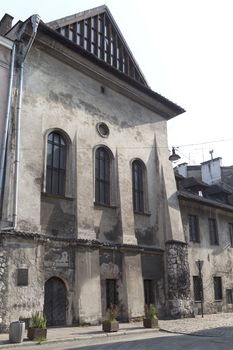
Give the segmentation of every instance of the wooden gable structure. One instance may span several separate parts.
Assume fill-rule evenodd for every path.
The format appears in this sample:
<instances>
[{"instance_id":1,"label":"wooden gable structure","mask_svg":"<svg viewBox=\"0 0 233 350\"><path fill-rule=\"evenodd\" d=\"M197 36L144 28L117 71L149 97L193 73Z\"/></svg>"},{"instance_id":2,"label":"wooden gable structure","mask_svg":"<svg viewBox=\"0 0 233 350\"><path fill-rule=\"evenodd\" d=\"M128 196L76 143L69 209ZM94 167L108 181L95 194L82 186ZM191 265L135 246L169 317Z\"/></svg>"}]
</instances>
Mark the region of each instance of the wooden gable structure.
<instances>
[{"instance_id":1,"label":"wooden gable structure","mask_svg":"<svg viewBox=\"0 0 233 350\"><path fill-rule=\"evenodd\" d=\"M75 44L94 55L99 59L105 62L121 72L132 78L143 85L149 87L127 44L122 35L117 25L108 8L104 5L99 7L57 20L47 23L50 28L55 30Z\"/></svg>"}]
</instances>

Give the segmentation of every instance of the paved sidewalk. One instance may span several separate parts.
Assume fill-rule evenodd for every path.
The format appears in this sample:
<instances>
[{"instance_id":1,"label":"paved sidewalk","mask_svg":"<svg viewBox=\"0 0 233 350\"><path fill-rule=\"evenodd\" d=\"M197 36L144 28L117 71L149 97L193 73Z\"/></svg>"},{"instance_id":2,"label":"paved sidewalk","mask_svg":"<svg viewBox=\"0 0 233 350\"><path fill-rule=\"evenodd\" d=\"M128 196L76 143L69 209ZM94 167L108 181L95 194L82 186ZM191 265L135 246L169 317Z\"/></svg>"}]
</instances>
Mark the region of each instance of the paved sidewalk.
<instances>
[{"instance_id":1,"label":"paved sidewalk","mask_svg":"<svg viewBox=\"0 0 233 350\"><path fill-rule=\"evenodd\" d=\"M151 333L153 332L158 334L159 329L146 329L142 326L142 322L138 323L121 323L119 326L119 331L111 333L106 333L102 331L102 325L98 326L94 326L80 327L79 326L73 327L69 327L49 328L47 334L47 343L62 342L75 340L96 339L108 337L113 337L131 334ZM13 349L17 347L22 349L22 348L36 343L28 340L27 340L25 331L25 338L23 343L15 344L9 344L9 334L0 334L0 349Z\"/></svg>"},{"instance_id":2,"label":"paved sidewalk","mask_svg":"<svg viewBox=\"0 0 233 350\"><path fill-rule=\"evenodd\" d=\"M233 338L233 313L227 313L223 314L218 314L204 315L204 319L199 316L195 318L173 320L159 320L159 324L160 330L172 333L195 335L202 336L224 337ZM143 328L141 321L136 323L124 323L120 324L120 330L116 333L106 333L102 332L102 326L76 327L50 328L48 330L48 343L75 340L79 340L101 338L115 336L113 337L131 334L151 333L154 332L158 335L158 330ZM0 349L13 349L17 347L22 349L28 345L34 344L34 342L28 341L25 333L25 341L20 344L9 344L9 334L0 334Z\"/></svg>"}]
</instances>

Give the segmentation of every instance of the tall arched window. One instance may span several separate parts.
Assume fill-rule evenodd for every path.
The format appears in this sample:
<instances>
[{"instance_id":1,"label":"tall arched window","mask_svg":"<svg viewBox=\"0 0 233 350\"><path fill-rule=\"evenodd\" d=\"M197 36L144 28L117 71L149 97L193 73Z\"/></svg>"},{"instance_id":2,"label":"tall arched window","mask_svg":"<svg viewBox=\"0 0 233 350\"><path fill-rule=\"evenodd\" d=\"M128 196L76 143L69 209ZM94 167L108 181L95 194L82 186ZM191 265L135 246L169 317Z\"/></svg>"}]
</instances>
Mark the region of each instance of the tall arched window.
<instances>
[{"instance_id":1,"label":"tall arched window","mask_svg":"<svg viewBox=\"0 0 233 350\"><path fill-rule=\"evenodd\" d=\"M63 195L65 194L65 185L66 163L66 143L62 136L55 132L53 132L48 135L47 146L47 158L46 181L46 192L54 194Z\"/></svg>"},{"instance_id":2,"label":"tall arched window","mask_svg":"<svg viewBox=\"0 0 233 350\"><path fill-rule=\"evenodd\" d=\"M132 164L132 177L133 197L133 203L134 211L139 212L144 212L144 171L145 173L144 165L141 161L137 160L134 160Z\"/></svg>"},{"instance_id":3,"label":"tall arched window","mask_svg":"<svg viewBox=\"0 0 233 350\"><path fill-rule=\"evenodd\" d=\"M103 147L101 147L96 150L95 157L95 200L97 203L109 205L110 203L110 157L109 152Z\"/></svg>"}]
</instances>

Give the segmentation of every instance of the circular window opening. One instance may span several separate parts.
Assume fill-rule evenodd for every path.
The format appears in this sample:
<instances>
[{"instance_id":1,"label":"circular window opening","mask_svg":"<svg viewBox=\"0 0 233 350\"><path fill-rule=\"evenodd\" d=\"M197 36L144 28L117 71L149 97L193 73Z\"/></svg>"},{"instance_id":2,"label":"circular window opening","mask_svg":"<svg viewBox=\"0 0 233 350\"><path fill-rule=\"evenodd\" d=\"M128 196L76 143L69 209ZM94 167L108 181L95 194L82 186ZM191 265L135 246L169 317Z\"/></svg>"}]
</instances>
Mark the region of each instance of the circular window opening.
<instances>
[{"instance_id":1,"label":"circular window opening","mask_svg":"<svg viewBox=\"0 0 233 350\"><path fill-rule=\"evenodd\" d=\"M106 137L104 138L108 137L110 132L108 126L104 123L98 123L96 127L97 127L97 130L101 137Z\"/></svg>"}]
</instances>

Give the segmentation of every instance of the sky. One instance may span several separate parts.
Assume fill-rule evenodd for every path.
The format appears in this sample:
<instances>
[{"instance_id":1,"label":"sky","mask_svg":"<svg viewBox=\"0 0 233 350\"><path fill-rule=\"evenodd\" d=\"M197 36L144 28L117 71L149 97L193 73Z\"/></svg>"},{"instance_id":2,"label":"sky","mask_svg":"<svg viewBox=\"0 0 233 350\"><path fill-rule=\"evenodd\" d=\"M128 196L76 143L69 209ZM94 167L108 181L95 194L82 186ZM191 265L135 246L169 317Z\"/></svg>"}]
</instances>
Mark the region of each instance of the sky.
<instances>
[{"instance_id":1,"label":"sky","mask_svg":"<svg viewBox=\"0 0 233 350\"><path fill-rule=\"evenodd\" d=\"M213 150L213 157L222 157L222 165L233 165L233 135L232 131L233 123L231 113L233 113L232 103L233 85L233 46L232 42L233 30L233 0L227 0L81 0L77 1L73 0L49 0L32 1L28 0L9 0L2 3L0 9L0 17L7 13L15 17L14 23L18 20L25 20L31 15L36 13L40 15L42 20L46 22L105 4L108 6L131 50L134 56L152 89L184 108L186 112L168 122L168 133L169 149L175 146L176 152L181 156L179 163L197 164L210 159L209 151Z\"/></svg>"}]
</instances>

